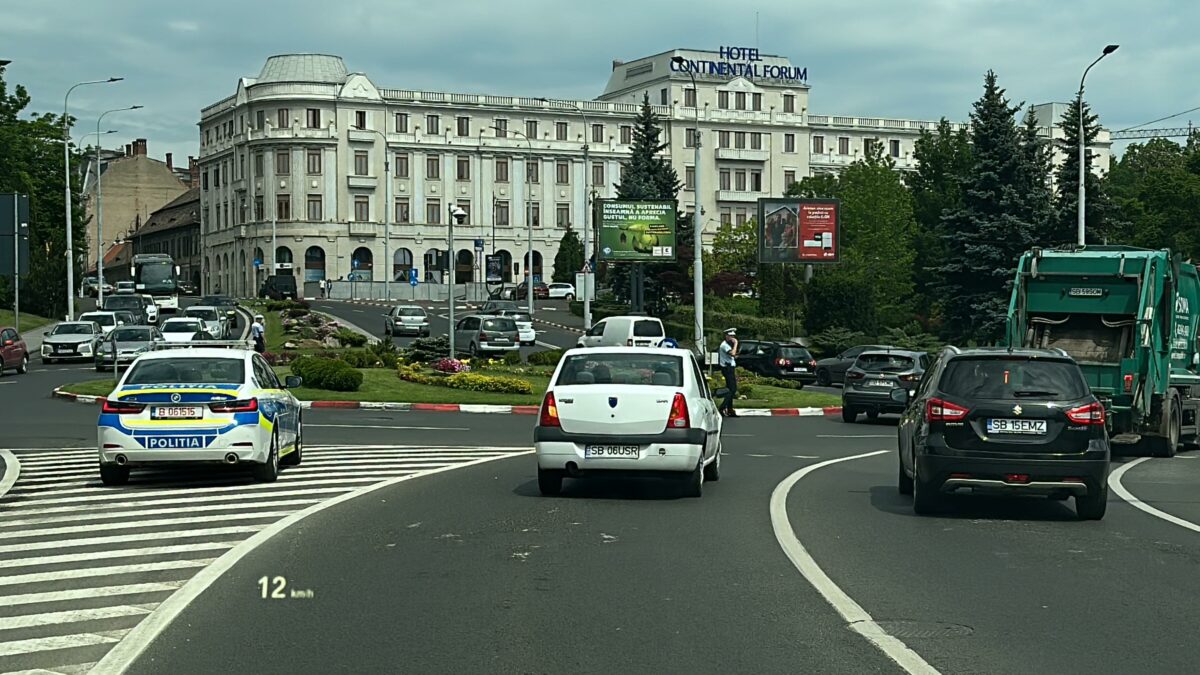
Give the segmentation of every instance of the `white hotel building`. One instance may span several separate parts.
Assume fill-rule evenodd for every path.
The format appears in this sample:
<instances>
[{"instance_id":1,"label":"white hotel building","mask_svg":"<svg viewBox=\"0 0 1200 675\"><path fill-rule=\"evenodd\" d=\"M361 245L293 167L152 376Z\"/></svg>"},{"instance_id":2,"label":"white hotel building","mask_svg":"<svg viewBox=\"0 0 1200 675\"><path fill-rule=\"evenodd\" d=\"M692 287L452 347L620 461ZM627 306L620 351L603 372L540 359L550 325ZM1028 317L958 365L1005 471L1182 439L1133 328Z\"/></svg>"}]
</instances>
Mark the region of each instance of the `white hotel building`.
<instances>
[{"instance_id":1,"label":"white hotel building","mask_svg":"<svg viewBox=\"0 0 1200 675\"><path fill-rule=\"evenodd\" d=\"M532 273L548 279L563 228L583 230L590 197L614 197L622 161L628 157L633 123L645 92L662 121L669 157L686 186L679 196L680 208L691 213L698 172L706 244L721 222L739 222L754 216L759 197L781 196L789 183L813 174L840 170L862 156L865 144L881 142L900 170L914 169L913 144L920 130L936 126L936 122L810 114L808 86L787 58L731 59L728 53L674 50L629 62L614 61L606 91L595 100L562 102L530 98L378 88L365 74L349 72L338 56L303 54L270 56L257 78L241 78L235 94L202 109L200 125L201 204L205 290L253 296L273 261L282 273L292 272L310 297L320 279L356 278L381 281L388 270L403 288L414 267L423 281L441 281L437 254L446 250L448 210L457 206L470 214L455 230L457 282L482 281L482 254L500 254L508 277L519 281L528 269L528 227L533 229ZM677 55L704 72L694 73L698 90L671 59ZM698 126L702 144L701 168L696 172L692 136ZM1101 169L1107 169L1107 132L1102 132ZM1045 117L1044 136L1061 135Z\"/></svg>"}]
</instances>

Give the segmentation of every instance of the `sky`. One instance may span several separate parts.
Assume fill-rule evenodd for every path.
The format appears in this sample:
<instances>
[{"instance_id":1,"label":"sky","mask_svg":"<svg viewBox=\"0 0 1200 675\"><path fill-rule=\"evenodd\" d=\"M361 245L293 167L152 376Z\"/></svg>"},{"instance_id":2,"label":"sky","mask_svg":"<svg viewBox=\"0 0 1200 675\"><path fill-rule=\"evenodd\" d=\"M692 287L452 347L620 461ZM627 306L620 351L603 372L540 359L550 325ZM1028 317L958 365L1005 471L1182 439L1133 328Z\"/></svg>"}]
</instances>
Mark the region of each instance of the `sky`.
<instances>
[{"instance_id":1,"label":"sky","mask_svg":"<svg viewBox=\"0 0 1200 675\"><path fill-rule=\"evenodd\" d=\"M562 0L341 0L235 1L227 0L0 0L0 59L12 60L5 79L28 87L34 111L61 111L65 92L75 82L121 76L124 82L76 88L69 103L85 134L104 110L139 104L146 108L105 117L106 147L120 147L138 137L147 137L151 157L173 152L177 166L198 153L199 109L235 93L238 77L256 77L268 55L309 52L341 55L352 72L365 72L379 87L578 99L594 98L605 88L613 59L631 60L675 48L713 49L723 45L757 46L765 53L785 56L808 72L811 114L964 121L981 92L984 72L993 69L1012 101L1032 104L1071 99L1085 67L1111 42L1121 46L1088 74L1086 97L1105 126L1116 131L1200 105L1194 74L1200 48L1192 30L1200 21L1200 2L1191 0L887 0L629 1L590 3ZM1185 126L1199 111L1151 126Z\"/></svg>"}]
</instances>

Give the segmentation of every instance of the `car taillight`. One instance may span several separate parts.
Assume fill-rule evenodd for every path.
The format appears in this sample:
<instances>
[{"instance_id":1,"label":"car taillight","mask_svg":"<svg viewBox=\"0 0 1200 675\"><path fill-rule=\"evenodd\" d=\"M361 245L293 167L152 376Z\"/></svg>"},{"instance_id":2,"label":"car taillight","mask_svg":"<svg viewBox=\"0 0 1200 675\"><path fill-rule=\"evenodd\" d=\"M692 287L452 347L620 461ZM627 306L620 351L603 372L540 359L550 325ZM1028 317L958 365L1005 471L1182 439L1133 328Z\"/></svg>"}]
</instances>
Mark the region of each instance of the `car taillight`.
<instances>
[{"instance_id":1,"label":"car taillight","mask_svg":"<svg viewBox=\"0 0 1200 675\"><path fill-rule=\"evenodd\" d=\"M791 362L789 359L783 358L776 359L776 364L780 366L790 366Z\"/></svg>"},{"instance_id":2,"label":"car taillight","mask_svg":"<svg viewBox=\"0 0 1200 675\"><path fill-rule=\"evenodd\" d=\"M142 412L145 408L144 404L135 403L120 401L116 401L105 399L102 404L102 412L112 414L136 414Z\"/></svg>"},{"instance_id":3,"label":"car taillight","mask_svg":"<svg viewBox=\"0 0 1200 675\"><path fill-rule=\"evenodd\" d=\"M1105 423L1105 408L1098 402L1095 402L1066 411L1067 418L1075 423L1088 425Z\"/></svg>"},{"instance_id":4,"label":"car taillight","mask_svg":"<svg viewBox=\"0 0 1200 675\"><path fill-rule=\"evenodd\" d=\"M258 410L258 402L256 398L242 400L236 400L213 402L209 404L210 410L214 412L223 413L248 412L253 412Z\"/></svg>"},{"instance_id":5,"label":"car taillight","mask_svg":"<svg viewBox=\"0 0 1200 675\"><path fill-rule=\"evenodd\" d=\"M1123 388L1125 393L1131 393L1133 386L1133 374L1125 374L1123 378Z\"/></svg>"},{"instance_id":6,"label":"car taillight","mask_svg":"<svg viewBox=\"0 0 1200 675\"><path fill-rule=\"evenodd\" d=\"M676 393L671 408L670 414L667 425L668 428L690 428L690 418L686 400L682 393Z\"/></svg>"},{"instance_id":7,"label":"car taillight","mask_svg":"<svg viewBox=\"0 0 1200 675\"><path fill-rule=\"evenodd\" d=\"M556 404L555 398L552 392L547 392L542 405L540 413L539 426L548 427L561 427Z\"/></svg>"},{"instance_id":8,"label":"car taillight","mask_svg":"<svg viewBox=\"0 0 1200 675\"><path fill-rule=\"evenodd\" d=\"M900 380L909 382L918 381L922 377L918 374L906 374L899 377Z\"/></svg>"},{"instance_id":9,"label":"car taillight","mask_svg":"<svg viewBox=\"0 0 1200 675\"><path fill-rule=\"evenodd\" d=\"M848 371L846 377L849 379L857 380L860 379L864 379L865 373L858 371Z\"/></svg>"},{"instance_id":10,"label":"car taillight","mask_svg":"<svg viewBox=\"0 0 1200 675\"><path fill-rule=\"evenodd\" d=\"M817 364L816 360L809 360L808 365L813 368L815 368Z\"/></svg>"},{"instance_id":11,"label":"car taillight","mask_svg":"<svg viewBox=\"0 0 1200 675\"><path fill-rule=\"evenodd\" d=\"M634 343L635 342L631 339L627 339L627 346L632 347Z\"/></svg>"},{"instance_id":12,"label":"car taillight","mask_svg":"<svg viewBox=\"0 0 1200 675\"><path fill-rule=\"evenodd\" d=\"M927 422L940 421L957 421L963 419L969 410L955 404L937 398L933 398L927 401L925 408L925 419Z\"/></svg>"}]
</instances>

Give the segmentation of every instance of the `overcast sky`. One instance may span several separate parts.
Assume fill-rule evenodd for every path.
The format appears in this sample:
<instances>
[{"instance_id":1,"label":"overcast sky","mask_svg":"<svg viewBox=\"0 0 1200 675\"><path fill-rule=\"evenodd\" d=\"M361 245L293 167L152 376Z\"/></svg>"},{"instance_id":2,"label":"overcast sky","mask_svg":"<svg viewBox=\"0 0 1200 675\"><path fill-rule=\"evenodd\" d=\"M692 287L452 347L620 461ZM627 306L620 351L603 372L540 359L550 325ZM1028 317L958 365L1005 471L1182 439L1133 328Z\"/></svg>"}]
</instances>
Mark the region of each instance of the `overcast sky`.
<instances>
[{"instance_id":1,"label":"overcast sky","mask_svg":"<svg viewBox=\"0 0 1200 675\"><path fill-rule=\"evenodd\" d=\"M1200 48L1193 29L1200 21L1200 2L1185 0L865 0L830 2L794 0L656 2L621 0L591 3L562 0L297 0L279 1L229 0L0 0L0 59L11 59L7 80L28 86L35 111L61 110L64 93L74 82L123 75L124 83L78 88L71 98L71 113L92 130L99 112L139 103L145 110L109 115L104 126L121 132L108 137L107 147L118 147L136 137L147 137L152 157L174 152L177 164L198 153L197 123L200 108L234 93L239 76L256 76L268 55L311 51L341 55L351 71L365 72L377 85L405 89L591 99L604 89L614 58L629 60L678 47L715 50L720 45L754 45L808 69L812 113L964 121L980 92L983 72L994 68L1012 100L1033 103L1070 99L1083 70L1108 42L1122 46L1089 74L1087 97L1109 129L1121 129L1200 105L1195 74ZM1192 113L1154 126L1185 126Z\"/></svg>"}]
</instances>

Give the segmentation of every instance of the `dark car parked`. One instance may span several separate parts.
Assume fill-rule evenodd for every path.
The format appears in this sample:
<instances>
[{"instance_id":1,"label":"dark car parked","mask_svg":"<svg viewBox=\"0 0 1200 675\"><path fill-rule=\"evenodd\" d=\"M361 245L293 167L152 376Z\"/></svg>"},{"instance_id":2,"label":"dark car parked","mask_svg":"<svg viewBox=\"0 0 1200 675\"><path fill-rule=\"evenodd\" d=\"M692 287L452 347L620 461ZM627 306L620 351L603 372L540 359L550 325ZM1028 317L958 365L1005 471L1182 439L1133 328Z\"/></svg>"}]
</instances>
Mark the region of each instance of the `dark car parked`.
<instances>
[{"instance_id":1,"label":"dark car parked","mask_svg":"<svg viewBox=\"0 0 1200 675\"><path fill-rule=\"evenodd\" d=\"M103 311L127 311L131 313L138 325L148 325L147 302L141 295L131 294L116 294L106 296L102 307Z\"/></svg>"},{"instance_id":2,"label":"dark car parked","mask_svg":"<svg viewBox=\"0 0 1200 675\"><path fill-rule=\"evenodd\" d=\"M294 276L290 274L282 274L280 275L273 275L268 277L260 290L259 297L280 301L285 299L298 300L297 284Z\"/></svg>"},{"instance_id":3,"label":"dark car parked","mask_svg":"<svg viewBox=\"0 0 1200 675\"><path fill-rule=\"evenodd\" d=\"M902 413L906 404L893 401L891 391L897 387L913 390L932 360L927 353L904 350L871 350L861 353L847 372L842 392L842 417L844 422L855 422L859 414L865 413L869 419L874 420L882 413Z\"/></svg>"},{"instance_id":4,"label":"dark car parked","mask_svg":"<svg viewBox=\"0 0 1200 675\"><path fill-rule=\"evenodd\" d=\"M782 379L797 382L802 386L816 382L816 361L806 348L796 343L781 341L761 341L748 340L739 342L739 353L736 364L749 371L762 376Z\"/></svg>"},{"instance_id":5,"label":"dark car parked","mask_svg":"<svg viewBox=\"0 0 1200 675\"><path fill-rule=\"evenodd\" d=\"M548 284L541 282L535 282L533 286L534 299L549 299L549 288ZM520 300L527 298L528 286L526 282L522 282L515 287L513 295L514 299Z\"/></svg>"},{"instance_id":6,"label":"dark car parked","mask_svg":"<svg viewBox=\"0 0 1200 675\"><path fill-rule=\"evenodd\" d=\"M933 513L943 504L943 494L960 491L1044 495L1057 500L1073 497L1079 519L1101 520L1106 510L1110 450L1105 407L1091 392L1078 365L1063 350L948 349L943 350L912 395L906 387L892 390L894 400L907 403L898 430L899 462L898 487L901 494L913 494L915 513Z\"/></svg>"},{"instance_id":7,"label":"dark car parked","mask_svg":"<svg viewBox=\"0 0 1200 675\"><path fill-rule=\"evenodd\" d=\"M827 386L835 383L840 384L844 382L845 374L860 354L867 350L885 350L893 347L886 345L863 345L850 348L835 356L821 359L817 361L816 381L818 385Z\"/></svg>"}]
</instances>

